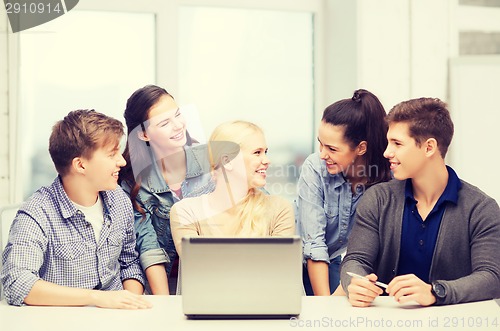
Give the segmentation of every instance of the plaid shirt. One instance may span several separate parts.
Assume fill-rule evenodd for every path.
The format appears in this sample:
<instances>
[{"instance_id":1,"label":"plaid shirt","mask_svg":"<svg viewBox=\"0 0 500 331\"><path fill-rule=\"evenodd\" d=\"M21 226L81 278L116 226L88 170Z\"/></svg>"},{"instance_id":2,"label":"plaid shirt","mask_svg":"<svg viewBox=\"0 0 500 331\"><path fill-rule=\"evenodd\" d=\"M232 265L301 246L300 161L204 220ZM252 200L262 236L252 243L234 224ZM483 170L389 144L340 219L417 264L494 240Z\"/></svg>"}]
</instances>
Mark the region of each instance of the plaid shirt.
<instances>
[{"instance_id":1,"label":"plaid shirt","mask_svg":"<svg viewBox=\"0 0 500 331\"><path fill-rule=\"evenodd\" d=\"M60 285L69 287L104 290L123 290L122 281L133 278L144 284L144 280L135 246L135 240L133 208L128 197L119 187L112 191L104 191L100 192L104 208L104 222L99 241L97 242L91 225L69 199L58 176L50 186L41 188L20 208L12 224L7 245L2 256L3 267L0 273L0 278L3 285L7 302L14 305L21 305L36 281L40 279Z\"/></svg>"}]
</instances>

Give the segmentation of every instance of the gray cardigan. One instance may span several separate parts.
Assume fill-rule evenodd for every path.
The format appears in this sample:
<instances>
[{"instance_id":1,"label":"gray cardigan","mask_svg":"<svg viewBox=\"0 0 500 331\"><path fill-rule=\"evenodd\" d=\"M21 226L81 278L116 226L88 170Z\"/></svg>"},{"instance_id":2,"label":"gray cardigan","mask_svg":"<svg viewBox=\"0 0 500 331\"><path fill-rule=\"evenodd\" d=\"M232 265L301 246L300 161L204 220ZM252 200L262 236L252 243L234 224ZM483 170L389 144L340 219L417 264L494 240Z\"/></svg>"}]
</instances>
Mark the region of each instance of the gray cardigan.
<instances>
[{"instance_id":1,"label":"gray cardigan","mask_svg":"<svg viewBox=\"0 0 500 331\"><path fill-rule=\"evenodd\" d=\"M446 289L447 295L442 304L450 304L500 298L500 210L497 202L474 186L462 180L462 187L459 192L458 205L448 204L442 219L432 260L429 277L430 281L440 281ZM392 181L375 185L366 191L357 208L355 222L350 236L346 254L341 267L341 283L346 293L350 278L345 272L349 271L364 275L374 272L380 281L388 283L396 276L400 252L401 232L405 198L405 181L391 180Z\"/></svg>"}]
</instances>

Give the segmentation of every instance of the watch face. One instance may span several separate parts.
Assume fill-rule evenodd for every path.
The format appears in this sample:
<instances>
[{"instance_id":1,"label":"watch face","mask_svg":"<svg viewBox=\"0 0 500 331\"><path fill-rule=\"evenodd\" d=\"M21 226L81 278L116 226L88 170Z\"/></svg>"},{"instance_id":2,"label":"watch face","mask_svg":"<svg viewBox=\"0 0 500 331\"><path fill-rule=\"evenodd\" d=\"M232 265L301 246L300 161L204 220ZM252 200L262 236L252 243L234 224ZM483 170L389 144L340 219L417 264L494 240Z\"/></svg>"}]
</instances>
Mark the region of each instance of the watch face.
<instances>
[{"instance_id":1,"label":"watch face","mask_svg":"<svg viewBox=\"0 0 500 331\"><path fill-rule=\"evenodd\" d=\"M438 297L443 298L446 296L446 292L445 288L442 284L436 283L438 284L434 284L433 287L434 291Z\"/></svg>"}]
</instances>

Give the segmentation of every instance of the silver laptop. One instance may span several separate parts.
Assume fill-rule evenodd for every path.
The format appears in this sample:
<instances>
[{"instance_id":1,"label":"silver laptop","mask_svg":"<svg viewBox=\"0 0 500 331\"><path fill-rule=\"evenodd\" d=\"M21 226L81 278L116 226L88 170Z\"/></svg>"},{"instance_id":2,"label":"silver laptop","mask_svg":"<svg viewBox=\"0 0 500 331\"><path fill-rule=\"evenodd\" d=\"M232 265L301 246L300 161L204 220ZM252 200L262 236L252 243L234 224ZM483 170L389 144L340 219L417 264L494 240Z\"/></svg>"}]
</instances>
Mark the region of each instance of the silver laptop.
<instances>
[{"instance_id":1,"label":"silver laptop","mask_svg":"<svg viewBox=\"0 0 500 331\"><path fill-rule=\"evenodd\" d=\"M289 318L300 314L303 289L302 284L302 250L300 237L239 238L232 238L186 237L182 239L182 248L181 275L183 311L188 318Z\"/></svg>"}]
</instances>

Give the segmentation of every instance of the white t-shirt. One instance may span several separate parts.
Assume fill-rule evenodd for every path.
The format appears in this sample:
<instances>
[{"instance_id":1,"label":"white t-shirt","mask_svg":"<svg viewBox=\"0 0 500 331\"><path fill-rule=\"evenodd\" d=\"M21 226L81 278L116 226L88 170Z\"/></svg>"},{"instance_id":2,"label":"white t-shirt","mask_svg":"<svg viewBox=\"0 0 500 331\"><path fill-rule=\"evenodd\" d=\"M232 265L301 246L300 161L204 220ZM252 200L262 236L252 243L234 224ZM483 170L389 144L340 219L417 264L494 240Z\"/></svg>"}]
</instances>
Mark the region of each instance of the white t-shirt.
<instances>
[{"instance_id":1,"label":"white t-shirt","mask_svg":"<svg viewBox=\"0 0 500 331\"><path fill-rule=\"evenodd\" d=\"M103 205L99 195L98 194L98 199L94 205L89 207L82 206L72 201L76 208L80 210L85 216L85 220L91 224L94 231L96 242L99 242L100 235L103 225L104 220L103 211Z\"/></svg>"}]
</instances>

